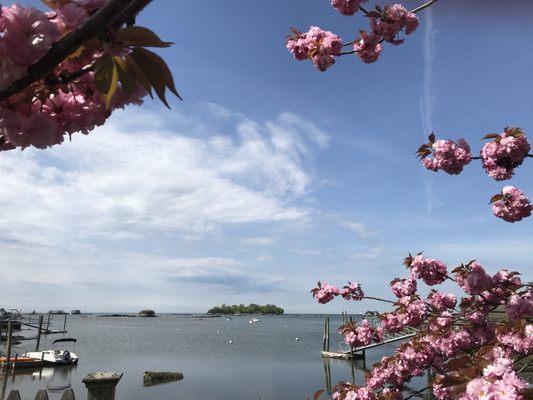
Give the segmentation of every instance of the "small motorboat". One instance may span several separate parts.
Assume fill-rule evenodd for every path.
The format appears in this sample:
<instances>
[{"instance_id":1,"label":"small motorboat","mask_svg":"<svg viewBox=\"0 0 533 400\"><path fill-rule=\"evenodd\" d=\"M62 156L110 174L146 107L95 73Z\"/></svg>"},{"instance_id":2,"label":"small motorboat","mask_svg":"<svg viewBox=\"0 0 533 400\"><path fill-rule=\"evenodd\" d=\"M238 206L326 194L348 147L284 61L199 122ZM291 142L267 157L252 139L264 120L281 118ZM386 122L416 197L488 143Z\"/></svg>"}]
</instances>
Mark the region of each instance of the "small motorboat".
<instances>
[{"instance_id":1,"label":"small motorboat","mask_svg":"<svg viewBox=\"0 0 533 400\"><path fill-rule=\"evenodd\" d=\"M26 352L23 356L39 360L42 360L45 365L76 365L79 359L75 353L65 350L54 349L56 350L51 350L30 352ZM53 345L60 342L72 342L76 343L77 339L67 338L62 338L54 341Z\"/></svg>"},{"instance_id":2,"label":"small motorboat","mask_svg":"<svg viewBox=\"0 0 533 400\"><path fill-rule=\"evenodd\" d=\"M251 318L253 319L249 320L249 323L252 324L256 324L260 322L261 321L257 318Z\"/></svg>"}]
</instances>

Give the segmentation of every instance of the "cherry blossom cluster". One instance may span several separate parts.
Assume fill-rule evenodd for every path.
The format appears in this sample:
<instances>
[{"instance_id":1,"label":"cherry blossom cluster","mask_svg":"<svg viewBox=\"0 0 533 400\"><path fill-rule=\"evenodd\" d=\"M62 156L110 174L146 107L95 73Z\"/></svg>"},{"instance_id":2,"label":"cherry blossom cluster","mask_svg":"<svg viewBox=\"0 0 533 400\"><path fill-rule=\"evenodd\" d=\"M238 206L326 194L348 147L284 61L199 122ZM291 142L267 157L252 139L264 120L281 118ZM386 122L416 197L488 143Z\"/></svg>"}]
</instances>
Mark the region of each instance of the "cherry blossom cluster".
<instances>
[{"instance_id":1,"label":"cherry blossom cluster","mask_svg":"<svg viewBox=\"0 0 533 400\"><path fill-rule=\"evenodd\" d=\"M528 386L526 382L519 377L513 369L513 361L510 357L508 351L499 347L496 347L484 357L490 364L486 366L483 370L482 376L474 379L468 383L464 394L459 400L478 400L483 398L492 399L522 399L521 391Z\"/></svg>"},{"instance_id":2,"label":"cherry blossom cluster","mask_svg":"<svg viewBox=\"0 0 533 400\"><path fill-rule=\"evenodd\" d=\"M293 29L293 33L287 40L286 47L297 60L310 60L321 71L325 71L335 63L335 58L341 55L355 53L364 63L371 63L377 61L383 49L382 43L386 42L396 45L401 44L405 41L398 36L403 31L408 36L418 28L419 21L416 15L400 4L387 5L382 8L378 6L370 12L361 7L368 0L331 0L331 5L342 14L347 16L355 14L360 10L370 19L370 27L368 31L360 30L360 37L349 43L343 44L342 39L337 35L314 26L304 33ZM342 53L342 47L353 45L353 51Z\"/></svg>"},{"instance_id":3,"label":"cherry blossom cluster","mask_svg":"<svg viewBox=\"0 0 533 400\"><path fill-rule=\"evenodd\" d=\"M447 269L445 264L439 260L423 257L421 253L415 256L414 259L410 254L404 261L404 265L410 268L411 277L415 279L422 279L427 285L432 286L442 283L447 277Z\"/></svg>"},{"instance_id":4,"label":"cherry blossom cluster","mask_svg":"<svg viewBox=\"0 0 533 400\"><path fill-rule=\"evenodd\" d=\"M360 285L356 282L350 282L340 291L337 286L331 285L326 282L324 283L318 282L317 287L312 289L311 293L318 303L325 304L331 301L336 297L340 295L347 301L359 301L364 298L364 294L362 290Z\"/></svg>"},{"instance_id":5,"label":"cherry blossom cluster","mask_svg":"<svg viewBox=\"0 0 533 400\"><path fill-rule=\"evenodd\" d=\"M403 31L407 36L415 31L419 25L419 21L416 15L408 10L400 4L395 4L391 6L386 6L382 9L376 6L376 11L372 11L367 13L370 19L370 29L368 33L362 30L360 38L354 41L354 51L364 63L372 63L378 60L383 48L381 43L386 42L396 45L402 44L405 40L399 38L399 33Z\"/></svg>"},{"instance_id":6,"label":"cherry blossom cluster","mask_svg":"<svg viewBox=\"0 0 533 400\"><path fill-rule=\"evenodd\" d=\"M527 156L531 148L526 136L520 128L511 128L507 127L502 134L490 134L485 136L485 138L492 138L493 140L485 144L481 151L481 156L483 167L489 176L498 181L510 179L514 173L514 169L521 165L524 160Z\"/></svg>"},{"instance_id":7,"label":"cherry blossom cluster","mask_svg":"<svg viewBox=\"0 0 533 400\"><path fill-rule=\"evenodd\" d=\"M507 127L502 134L488 134L483 139L493 139L484 145L480 153L480 157L473 157L469 145L464 139L460 139L456 142L449 140L436 140L434 133L429 136L429 142L419 147L417 154L426 168L433 171L441 170L449 174L458 174L462 172L465 165L469 164L473 158L477 158L482 160L483 167L489 176L498 181L509 179L513 177L515 168L521 165L526 157L530 157L529 152L531 148L524 131L519 128L513 128ZM529 200L521 190L512 186L505 186L500 194L493 196L491 200L493 215L508 222L517 222L531 215L532 207Z\"/></svg>"},{"instance_id":8,"label":"cherry blossom cluster","mask_svg":"<svg viewBox=\"0 0 533 400\"><path fill-rule=\"evenodd\" d=\"M530 216L532 212L533 208L529 200L520 189L513 186L505 186L500 194L493 197L492 209L494 215L508 222L514 223Z\"/></svg>"},{"instance_id":9,"label":"cherry blossom cluster","mask_svg":"<svg viewBox=\"0 0 533 400\"><path fill-rule=\"evenodd\" d=\"M391 282L391 290L398 299L394 304L394 310L380 315L381 325L378 329L366 320L344 324L339 330L345 340L352 348L380 341L384 332L396 332L408 326L418 328L418 334L399 346L393 355L384 358L367 374L365 387L342 382L336 387L332 398L340 400L380 400L401 399L405 384L414 377L424 375L429 369L434 377L431 389L435 397L440 400L506 399L524 400L528 385L517 372L515 362L533 353L533 325L530 321L533 316L533 287L523 284L518 273L503 268L491 276L478 261L460 265L450 273L442 261L423 257L419 255L406 257L405 263L411 273L408 278L397 278ZM459 301L455 295L433 289L424 299L417 291L416 280L421 280L430 285L434 285L449 281L458 285L466 294ZM504 309L506 318L493 320L490 313L500 306Z\"/></svg>"},{"instance_id":10,"label":"cherry blossom cluster","mask_svg":"<svg viewBox=\"0 0 533 400\"><path fill-rule=\"evenodd\" d=\"M331 5L342 14L347 16L352 15L358 12L363 3L365 3L369 0L331 0Z\"/></svg>"},{"instance_id":11,"label":"cherry blossom cluster","mask_svg":"<svg viewBox=\"0 0 533 400\"><path fill-rule=\"evenodd\" d=\"M396 297L400 298L405 297L411 296L417 292L417 286L416 279L412 278L407 279L405 278L401 279L396 277L390 284L392 291Z\"/></svg>"},{"instance_id":12,"label":"cherry blossom cluster","mask_svg":"<svg viewBox=\"0 0 533 400\"><path fill-rule=\"evenodd\" d=\"M368 345L374 342L381 342L383 332L383 328L379 327L373 327L368 320L364 319L358 326L354 320L343 325L339 328L339 332L343 335L344 342L353 348Z\"/></svg>"},{"instance_id":13,"label":"cherry blossom cluster","mask_svg":"<svg viewBox=\"0 0 533 400\"><path fill-rule=\"evenodd\" d=\"M335 58L339 56L342 50L343 44L341 38L329 31L325 31L318 27L313 26L305 33L294 30L292 36L287 40L286 47L293 55L298 60L311 60L315 67L321 71L325 71L335 63Z\"/></svg>"},{"instance_id":14,"label":"cherry blossom cluster","mask_svg":"<svg viewBox=\"0 0 533 400\"><path fill-rule=\"evenodd\" d=\"M463 170L464 166L468 165L472 159L470 148L467 142L461 138L456 142L449 140L438 140L431 144L428 150L431 152L431 157L426 156L423 160L423 163L426 168L433 171L441 170L449 174L460 174Z\"/></svg>"},{"instance_id":15,"label":"cherry blossom cluster","mask_svg":"<svg viewBox=\"0 0 533 400\"><path fill-rule=\"evenodd\" d=\"M96 89L93 71L88 71L81 77L66 84L61 83L61 79L37 82L25 91L13 95L0 103L0 135L2 139L0 150L31 147L44 148L63 142L65 135L80 131L86 134L95 127L103 124L113 111L130 103L140 104L146 92L140 87L136 88L131 96L125 96L119 87L109 107L105 107L104 96ZM27 74L28 67L41 58L51 47L53 43L85 22L107 0L78 0L70 2L57 2L57 8L50 12L44 12L32 7L16 5L1 8L0 23L0 90L6 89L11 83ZM62 62L50 76L63 78L93 64L102 54L102 50L89 43Z\"/></svg>"}]
</instances>

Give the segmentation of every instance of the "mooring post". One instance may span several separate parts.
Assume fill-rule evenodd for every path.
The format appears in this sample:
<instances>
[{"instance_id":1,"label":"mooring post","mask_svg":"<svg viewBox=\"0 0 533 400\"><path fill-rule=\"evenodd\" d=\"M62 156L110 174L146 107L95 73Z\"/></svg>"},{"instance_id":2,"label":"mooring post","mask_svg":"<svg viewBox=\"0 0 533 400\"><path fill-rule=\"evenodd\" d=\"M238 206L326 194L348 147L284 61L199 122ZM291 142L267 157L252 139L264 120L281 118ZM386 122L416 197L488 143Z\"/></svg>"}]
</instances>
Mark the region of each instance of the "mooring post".
<instances>
[{"instance_id":1,"label":"mooring post","mask_svg":"<svg viewBox=\"0 0 533 400\"><path fill-rule=\"evenodd\" d=\"M36 346L35 351L39 351L41 336L42 333L43 317L44 319L43 315L40 315L39 320L37 337L36 342Z\"/></svg>"},{"instance_id":2,"label":"mooring post","mask_svg":"<svg viewBox=\"0 0 533 400\"><path fill-rule=\"evenodd\" d=\"M66 329L67 318L67 314L65 314L64 317L63 331L67 330Z\"/></svg>"},{"instance_id":3,"label":"mooring post","mask_svg":"<svg viewBox=\"0 0 533 400\"><path fill-rule=\"evenodd\" d=\"M329 351L329 317L327 317L326 322L326 351Z\"/></svg>"},{"instance_id":4,"label":"mooring post","mask_svg":"<svg viewBox=\"0 0 533 400\"><path fill-rule=\"evenodd\" d=\"M8 322L8 335L7 339L6 356L6 367L10 366L9 365L11 353L12 341L12 322L10 319Z\"/></svg>"},{"instance_id":5,"label":"mooring post","mask_svg":"<svg viewBox=\"0 0 533 400\"><path fill-rule=\"evenodd\" d=\"M324 321L324 325L323 342L323 351L326 351L326 325L327 317L325 317Z\"/></svg>"},{"instance_id":6,"label":"mooring post","mask_svg":"<svg viewBox=\"0 0 533 400\"><path fill-rule=\"evenodd\" d=\"M82 381L84 383L88 390L87 400L115 400L115 389L123 374L118 372L95 372L87 375Z\"/></svg>"},{"instance_id":7,"label":"mooring post","mask_svg":"<svg viewBox=\"0 0 533 400\"><path fill-rule=\"evenodd\" d=\"M50 319L51 315L49 312L47 320L47 326L46 330L47 330L46 334L48 334L50 330L49 328L50 324Z\"/></svg>"}]
</instances>

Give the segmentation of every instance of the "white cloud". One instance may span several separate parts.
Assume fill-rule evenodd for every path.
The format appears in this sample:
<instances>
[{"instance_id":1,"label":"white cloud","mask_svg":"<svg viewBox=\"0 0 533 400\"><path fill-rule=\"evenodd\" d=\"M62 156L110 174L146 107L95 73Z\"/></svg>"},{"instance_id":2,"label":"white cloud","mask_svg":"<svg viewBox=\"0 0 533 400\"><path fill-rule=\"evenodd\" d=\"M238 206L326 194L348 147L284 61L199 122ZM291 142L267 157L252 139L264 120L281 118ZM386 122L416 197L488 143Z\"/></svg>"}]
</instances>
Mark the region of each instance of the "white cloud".
<instances>
[{"instance_id":1,"label":"white cloud","mask_svg":"<svg viewBox=\"0 0 533 400\"><path fill-rule=\"evenodd\" d=\"M247 238L243 239L243 242L247 244L261 246L269 246L273 244L274 244L275 240L274 238L268 237L249 237L251 238Z\"/></svg>"},{"instance_id":2,"label":"white cloud","mask_svg":"<svg viewBox=\"0 0 533 400\"><path fill-rule=\"evenodd\" d=\"M143 111L144 123L133 108L88 136L76 135L71 142L44 152L31 150L6 152L0 158L0 172L3 178L3 189L0 193L0 223L14 239L44 243L91 236L103 236L109 238L138 238L149 232L181 231L186 236L202 234L220 225L275 222L301 222L309 218L309 210L293 204L306 194L312 182L307 165L314 146L319 148L327 143L327 136L312 124L295 115L282 114L277 119L261 124L239 116L233 126L233 135L222 136L212 133L213 128L178 115L171 122L161 123L153 114ZM189 131L200 132L199 137L189 137Z\"/></svg>"},{"instance_id":3,"label":"white cloud","mask_svg":"<svg viewBox=\"0 0 533 400\"><path fill-rule=\"evenodd\" d=\"M348 229L355 231L360 238L366 238L374 236L380 233L380 231L373 229L367 225L361 222L357 221L340 221L340 225Z\"/></svg>"}]
</instances>

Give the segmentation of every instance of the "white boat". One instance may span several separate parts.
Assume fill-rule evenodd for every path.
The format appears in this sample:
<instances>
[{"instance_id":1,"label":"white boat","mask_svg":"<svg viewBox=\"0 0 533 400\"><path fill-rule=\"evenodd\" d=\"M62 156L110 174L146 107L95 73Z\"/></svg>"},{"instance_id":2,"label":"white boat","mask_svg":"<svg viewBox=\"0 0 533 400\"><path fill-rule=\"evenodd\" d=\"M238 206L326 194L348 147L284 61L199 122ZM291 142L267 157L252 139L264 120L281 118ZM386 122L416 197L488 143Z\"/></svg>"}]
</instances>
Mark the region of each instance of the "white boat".
<instances>
[{"instance_id":1,"label":"white boat","mask_svg":"<svg viewBox=\"0 0 533 400\"><path fill-rule=\"evenodd\" d=\"M249 320L249 323L252 324L256 324L260 322L260 320L256 318L251 318L253 319Z\"/></svg>"},{"instance_id":2,"label":"white boat","mask_svg":"<svg viewBox=\"0 0 533 400\"><path fill-rule=\"evenodd\" d=\"M57 350L52 350L29 352L27 352L22 356L36 359L41 360L47 365L76 365L78 362L78 356L74 353L66 350L62 350L56 349ZM53 342L53 344L60 342L76 342L76 339L62 338L64 339L58 339Z\"/></svg>"}]
</instances>

